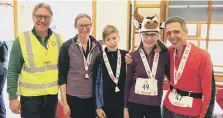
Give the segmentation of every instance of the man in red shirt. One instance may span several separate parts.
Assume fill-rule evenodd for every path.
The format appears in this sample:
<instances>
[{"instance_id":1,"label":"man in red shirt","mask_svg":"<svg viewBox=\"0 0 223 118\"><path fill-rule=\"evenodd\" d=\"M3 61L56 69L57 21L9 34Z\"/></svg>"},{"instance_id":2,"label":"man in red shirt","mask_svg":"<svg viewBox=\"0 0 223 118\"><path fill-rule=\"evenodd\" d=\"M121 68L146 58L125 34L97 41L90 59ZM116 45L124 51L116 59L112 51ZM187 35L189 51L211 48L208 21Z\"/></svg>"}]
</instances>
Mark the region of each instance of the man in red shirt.
<instances>
[{"instance_id":1,"label":"man in red shirt","mask_svg":"<svg viewBox=\"0 0 223 118\"><path fill-rule=\"evenodd\" d=\"M167 20L165 24L165 34L167 38L172 45L169 47L170 57L170 87L164 100L163 117L164 118L210 118L213 112L215 95L215 85L213 73L212 68L212 64L210 56L208 52L198 47L191 43L186 40L188 33L184 19L177 17L172 17Z\"/></svg>"}]
</instances>

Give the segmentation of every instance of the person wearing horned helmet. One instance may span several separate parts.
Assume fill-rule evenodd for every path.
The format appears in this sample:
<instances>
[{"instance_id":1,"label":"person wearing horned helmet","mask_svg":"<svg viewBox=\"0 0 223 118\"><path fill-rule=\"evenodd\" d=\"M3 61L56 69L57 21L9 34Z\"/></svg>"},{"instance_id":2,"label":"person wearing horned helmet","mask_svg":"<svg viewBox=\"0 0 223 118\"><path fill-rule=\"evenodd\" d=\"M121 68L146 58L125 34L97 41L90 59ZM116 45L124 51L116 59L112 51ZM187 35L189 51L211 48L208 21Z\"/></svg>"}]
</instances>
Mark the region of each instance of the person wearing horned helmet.
<instances>
[{"instance_id":1,"label":"person wearing horned helmet","mask_svg":"<svg viewBox=\"0 0 223 118\"><path fill-rule=\"evenodd\" d=\"M131 63L127 65L127 71L125 85L124 108L124 118L161 118L161 101L163 93L163 87L164 75L169 75L169 54L167 49L160 39L159 33L161 24L157 15L148 16L144 17L139 14L137 7L134 12L134 16L138 23L137 23L136 27L139 31L141 41L139 46L137 50L130 53L132 59Z\"/></svg>"}]
</instances>

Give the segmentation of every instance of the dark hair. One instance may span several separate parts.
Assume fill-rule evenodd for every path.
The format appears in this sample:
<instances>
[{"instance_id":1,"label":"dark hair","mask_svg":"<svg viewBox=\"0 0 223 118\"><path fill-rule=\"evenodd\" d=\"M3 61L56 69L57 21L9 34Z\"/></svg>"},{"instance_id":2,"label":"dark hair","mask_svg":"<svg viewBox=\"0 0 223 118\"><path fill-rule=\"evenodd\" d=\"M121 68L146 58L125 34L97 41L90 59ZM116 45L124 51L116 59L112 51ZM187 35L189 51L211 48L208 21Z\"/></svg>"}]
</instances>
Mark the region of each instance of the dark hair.
<instances>
[{"instance_id":1,"label":"dark hair","mask_svg":"<svg viewBox=\"0 0 223 118\"><path fill-rule=\"evenodd\" d=\"M181 26L182 28L186 28L186 23L184 19L180 17L176 16L174 17L172 17L168 18L166 22L165 23L165 27L167 24L174 23L178 22Z\"/></svg>"}]
</instances>

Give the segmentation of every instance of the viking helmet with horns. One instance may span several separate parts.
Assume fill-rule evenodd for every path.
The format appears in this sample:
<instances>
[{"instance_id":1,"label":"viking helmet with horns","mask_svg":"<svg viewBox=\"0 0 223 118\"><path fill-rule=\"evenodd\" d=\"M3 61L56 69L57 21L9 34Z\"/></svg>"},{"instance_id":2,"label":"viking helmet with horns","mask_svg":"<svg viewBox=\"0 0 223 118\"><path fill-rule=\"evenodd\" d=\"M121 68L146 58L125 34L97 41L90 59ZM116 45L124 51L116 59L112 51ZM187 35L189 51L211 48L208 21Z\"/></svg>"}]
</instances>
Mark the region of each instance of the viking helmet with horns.
<instances>
[{"instance_id":1,"label":"viking helmet with horns","mask_svg":"<svg viewBox=\"0 0 223 118\"><path fill-rule=\"evenodd\" d=\"M157 15L147 16L145 17L140 15L138 11L138 9L137 7L134 11L134 16L137 21L134 21L135 26L138 30L139 29L140 32L153 32L151 31L159 32L161 28L162 30L163 28L164 23L160 23L159 19Z\"/></svg>"},{"instance_id":2,"label":"viking helmet with horns","mask_svg":"<svg viewBox=\"0 0 223 118\"><path fill-rule=\"evenodd\" d=\"M159 19L157 15L149 16L144 17L139 14L138 12L138 8L137 7L134 11L134 16L137 21L133 22L135 23L135 27L140 30L138 31L141 32L158 32L159 34L160 30L160 29L164 29L164 24L166 23L160 23ZM161 50L167 50L167 48L160 39L158 41L157 39L157 44L160 46Z\"/></svg>"}]
</instances>

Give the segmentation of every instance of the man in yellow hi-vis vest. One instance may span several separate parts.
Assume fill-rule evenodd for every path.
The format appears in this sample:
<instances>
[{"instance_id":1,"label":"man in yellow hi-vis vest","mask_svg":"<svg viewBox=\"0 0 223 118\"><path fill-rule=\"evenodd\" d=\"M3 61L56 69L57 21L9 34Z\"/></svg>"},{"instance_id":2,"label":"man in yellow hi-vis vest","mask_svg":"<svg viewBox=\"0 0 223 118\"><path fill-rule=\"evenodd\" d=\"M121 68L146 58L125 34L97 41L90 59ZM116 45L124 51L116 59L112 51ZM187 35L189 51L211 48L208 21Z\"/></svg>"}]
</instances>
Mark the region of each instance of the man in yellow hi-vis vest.
<instances>
[{"instance_id":1,"label":"man in yellow hi-vis vest","mask_svg":"<svg viewBox=\"0 0 223 118\"><path fill-rule=\"evenodd\" d=\"M13 44L10 56L7 79L7 91L9 95L10 103L10 108L13 113L20 114L22 118L55 118L57 104L58 102L58 71L57 67L58 59L58 55L62 42L62 37L58 34L52 31L49 27L52 20L53 13L50 6L45 3L39 3L34 7L32 15L34 26L32 30L21 33L16 39ZM17 87L19 87L20 100L19 102L17 91Z\"/></svg>"}]
</instances>

